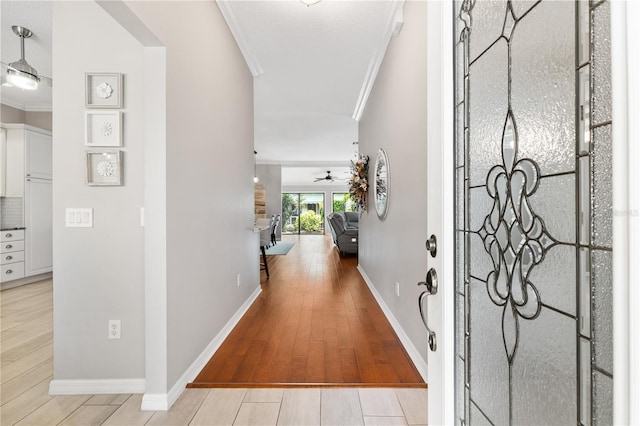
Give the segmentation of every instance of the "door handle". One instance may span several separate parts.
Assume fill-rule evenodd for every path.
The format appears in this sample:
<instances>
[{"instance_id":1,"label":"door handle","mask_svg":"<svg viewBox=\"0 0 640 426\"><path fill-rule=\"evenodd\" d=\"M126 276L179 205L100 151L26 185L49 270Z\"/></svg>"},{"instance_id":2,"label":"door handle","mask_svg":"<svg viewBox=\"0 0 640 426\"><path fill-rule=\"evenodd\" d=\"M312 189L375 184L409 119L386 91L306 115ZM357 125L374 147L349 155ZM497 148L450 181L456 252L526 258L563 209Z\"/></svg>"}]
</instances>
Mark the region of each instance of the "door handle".
<instances>
[{"instance_id":1,"label":"door handle","mask_svg":"<svg viewBox=\"0 0 640 426\"><path fill-rule=\"evenodd\" d=\"M422 285L426 286L427 290L426 289L427 295L433 295L437 294L438 286L437 274L434 268L431 268L427 273L425 281L419 282L418 285Z\"/></svg>"},{"instance_id":2,"label":"door handle","mask_svg":"<svg viewBox=\"0 0 640 426\"><path fill-rule=\"evenodd\" d=\"M438 286L437 283L437 274L434 268L431 268L428 272L424 282L419 282L418 286L422 285L426 286L427 289L420 294L418 300L420 316L428 333L428 341L429 349L434 352L437 350L437 344L436 333L432 330L430 328L428 324L424 309L424 301L427 296L436 294Z\"/></svg>"}]
</instances>

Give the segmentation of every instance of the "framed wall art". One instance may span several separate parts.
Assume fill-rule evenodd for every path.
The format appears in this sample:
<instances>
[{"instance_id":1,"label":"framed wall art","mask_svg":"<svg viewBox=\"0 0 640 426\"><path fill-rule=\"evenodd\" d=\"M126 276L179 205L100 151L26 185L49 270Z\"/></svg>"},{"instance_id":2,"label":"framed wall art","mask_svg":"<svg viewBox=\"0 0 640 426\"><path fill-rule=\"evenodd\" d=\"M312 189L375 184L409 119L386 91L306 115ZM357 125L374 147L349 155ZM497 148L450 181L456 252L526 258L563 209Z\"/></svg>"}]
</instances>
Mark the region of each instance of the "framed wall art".
<instances>
[{"instance_id":1,"label":"framed wall art","mask_svg":"<svg viewBox=\"0 0 640 426\"><path fill-rule=\"evenodd\" d=\"M85 111L85 146L106 146L117 147L122 146L122 114L118 111Z\"/></svg>"},{"instance_id":2,"label":"framed wall art","mask_svg":"<svg viewBox=\"0 0 640 426\"><path fill-rule=\"evenodd\" d=\"M387 216L389 204L389 162L387 154L384 149L379 149L376 159L374 171L375 175L374 182L374 201L377 214L380 220L384 220Z\"/></svg>"},{"instance_id":3,"label":"framed wall art","mask_svg":"<svg viewBox=\"0 0 640 426\"><path fill-rule=\"evenodd\" d=\"M85 103L87 108L123 108L123 92L122 83L123 79L121 73L85 73Z\"/></svg>"},{"instance_id":4,"label":"framed wall art","mask_svg":"<svg viewBox=\"0 0 640 426\"><path fill-rule=\"evenodd\" d=\"M91 186L119 186L123 184L123 154L122 150L113 149L109 150L86 151L87 184Z\"/></svg>"}]
</instances>

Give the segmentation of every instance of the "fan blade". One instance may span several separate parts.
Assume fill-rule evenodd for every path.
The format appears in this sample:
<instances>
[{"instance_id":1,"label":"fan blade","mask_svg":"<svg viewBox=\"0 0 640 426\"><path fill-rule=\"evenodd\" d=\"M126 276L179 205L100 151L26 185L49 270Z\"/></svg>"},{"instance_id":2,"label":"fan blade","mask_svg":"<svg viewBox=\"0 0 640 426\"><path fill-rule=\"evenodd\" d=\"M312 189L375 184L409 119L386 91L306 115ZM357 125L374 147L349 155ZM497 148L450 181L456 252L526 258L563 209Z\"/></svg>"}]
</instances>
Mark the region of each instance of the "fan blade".
<instances>
[{"instance_id":1,"label":"fan blade","mask_svg":"<svg viewBox=\"0 0 640 426\"><path fill-rule=\"evenodd\" d=\"M325 180L325 178L317 178L313 181L316 182L317 182Z\"/></svg>"},{"instance_id":2,"label":"fan blade","mask_svg":"<svg viewBox=\"0 0 640 426\"><path fill-rule=\"evenodd\" d=\"M39 82L42 86L53 87L53 85L52 78L40 75L39 76ZM5 70L10 68L14 69L11 67L6 63L0 61L0 64Z\"/></svg>"}]
</instances>

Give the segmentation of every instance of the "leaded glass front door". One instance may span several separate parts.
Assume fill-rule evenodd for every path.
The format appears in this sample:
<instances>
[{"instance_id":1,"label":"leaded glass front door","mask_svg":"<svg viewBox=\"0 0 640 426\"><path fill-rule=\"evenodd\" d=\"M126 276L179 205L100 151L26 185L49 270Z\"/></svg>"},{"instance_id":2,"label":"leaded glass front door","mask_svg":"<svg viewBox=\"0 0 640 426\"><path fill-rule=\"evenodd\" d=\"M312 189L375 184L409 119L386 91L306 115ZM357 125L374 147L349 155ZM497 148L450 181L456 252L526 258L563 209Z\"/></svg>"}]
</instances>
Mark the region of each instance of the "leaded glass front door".
<instances>
[{"instance_id":1,"label":"leaded glass front door","mask_svg":"<svg viewBox=\"0 0 640 426\"><path fill-rule=\"evenodd\" d=\"M456 417L461 424L612 424L611 178L611 109L609 1L495 1L467 0L455 2L455 21L456 219Z\"/></svg>"}]
</instances>

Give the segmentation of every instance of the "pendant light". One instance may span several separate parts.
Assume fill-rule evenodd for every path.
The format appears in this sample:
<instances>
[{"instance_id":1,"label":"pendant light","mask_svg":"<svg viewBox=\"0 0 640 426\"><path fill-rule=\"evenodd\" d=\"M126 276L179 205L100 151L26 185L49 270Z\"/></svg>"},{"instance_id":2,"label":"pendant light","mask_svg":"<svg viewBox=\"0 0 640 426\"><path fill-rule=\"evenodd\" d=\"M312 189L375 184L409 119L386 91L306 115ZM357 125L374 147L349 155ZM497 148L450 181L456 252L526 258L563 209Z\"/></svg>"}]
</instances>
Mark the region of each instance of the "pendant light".
<instances>
[{"instance_id":1,"label":"pendant light","mask_svg":"<svg viewBox=\"0 0 640 426\"><path fill-rule=\"evenodd\" d=\"M259 178L257 176L257 151L254 150L254 183L258 183L259 182Z\"/></svg>"},{"instance_id":2,"label":"pendant light","mask_svg":"<svg viewBox=\"0 0 640 426\"><path fill-rule=\"evenodd\" d=\"M308 7L315 4L319 3L322 0L299 0Z\"/></svg>"},{"instance_id":3,"label":"pendant light","mask_svg":"<svg viewBox=\"0 0 640 426\"><path fill-rule=\"evenodd\" d=\"M25 59L24 46L24 42L25 38L29 38L33 35L32 31L27 28L19 26L12 26L13 32L20 38L21 58L17 61L9 63L7 69L7 82L16 87L28 90L37 90L40 79L37 70L27 63Z\"/></svg>"}]
</instances>

